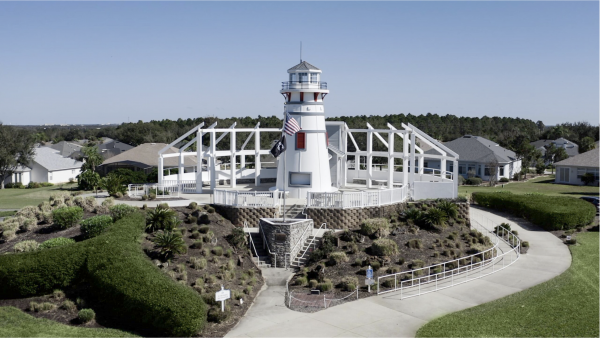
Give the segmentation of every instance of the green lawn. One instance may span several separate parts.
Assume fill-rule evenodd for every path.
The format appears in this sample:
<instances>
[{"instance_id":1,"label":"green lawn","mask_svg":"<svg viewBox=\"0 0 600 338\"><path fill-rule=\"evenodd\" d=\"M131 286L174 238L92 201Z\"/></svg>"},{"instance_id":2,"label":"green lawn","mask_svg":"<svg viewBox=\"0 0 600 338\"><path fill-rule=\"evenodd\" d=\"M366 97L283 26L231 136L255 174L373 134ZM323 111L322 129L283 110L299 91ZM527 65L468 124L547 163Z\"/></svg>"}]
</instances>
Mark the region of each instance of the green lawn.
<instances>
[{"instance_id":1,"label":"green lawn","mask_svg":"<svg viewBox=\"0 0 600 338\"><path fill-rule=\"evenodd\" d=\"M6 217L14 215L17 211L13 211L15 210L11 211L0 211L0 217Z\"/></svg>"},{"instance_id":2,"label":"green lawn","mask_svg":"<svg viewBox=\"0 0 600 338\"><path fill-rule=\"evenodd\" d=\"M0 337L136 337L133 334L119 330L111 329L85 328L66 325L46 319L38 318L29 315L14 307L0 307Z\"/></svg>"},{"instance_id":3,"label":"green lawn","mask_svg":"<svg viewBox=\"0 0 600 338\"><path fill-rule=\"evenodd\" d=\"M0 209L19 209L28 205L37 205L43 201L47 201L51 194L60 191L61 186L52 186L50 187L45 187L33 189L0 189ZM74 188L78 185L75 183L71 184L66 184L62 185L63 189Z\"/></svg>"},{"instance_id":4,"label":"green lawn","mask_svg":"<svg viewBox=\"0 0 600 338\"><path fill-rule=\"evenodd\" d=\"M559 184L554 184L555 176L553 175L544 177L540 177L524 182L514 182L506 183L504 188L500 187L476 187L464 185L459 187L459 196L467 196L474 192L485 191L510 191L519 194L530 193L534 192L557 196L570 196L574 197L587 196L599 196L599 188L592 186L579 186Z\"/></svg>"},{"instance_id":5,"label":"green lawn","mask_svg":"<svg viewBox=\"0 0 600 338\"><path fill-rule=\"evenodd\" d=\"M599 235L597 231L577 234L578 245L570 247L573 258L571 267L561 275L551 280L510 296L436 319L421 327L417 333L418 337L489 337L493 336L512 337L599 337Z\"/></svg>"}]
</instances>

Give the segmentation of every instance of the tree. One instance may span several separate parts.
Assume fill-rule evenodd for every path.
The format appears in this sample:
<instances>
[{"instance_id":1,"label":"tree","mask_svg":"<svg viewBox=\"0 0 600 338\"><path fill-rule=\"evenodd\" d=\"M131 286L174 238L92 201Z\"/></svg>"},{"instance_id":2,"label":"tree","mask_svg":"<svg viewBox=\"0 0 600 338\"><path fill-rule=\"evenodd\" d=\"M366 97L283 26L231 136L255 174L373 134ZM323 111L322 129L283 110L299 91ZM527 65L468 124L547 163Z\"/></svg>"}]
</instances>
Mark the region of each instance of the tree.
<instances>
[{"instance_id":1,"label":"tree","mask_svg":"<svg viewBox=\"0 0 600 338\"><path fill-rule=\"evenodd\" d=\"M596 180L594 174L590 173L584 173L586 174L582 175L581 180L585 185L589 185L593 183Z\"/></svg>"},{"instance_id":2,"label":"tree","mask_svg":"<svg viewBox=\"0 0 600 338\"><path fill-rule=\"evenodd\" d=\"M93 172L90 168L81 173L77 176L78 184L80 190L94 190L97 194L97 189L101 184L101 179L99 173Z\"/></svg>"},{"instance_id":3,"label":"tree","mask_svg":"<svg viewBox=\"0 0 600 338\"><path fill-rule=\"evenodd\" d=\"M19 166L27 166L32 160L35 153L34 150L34 139L30 133L25 130L3 125L4 124L0 123L0 188L4 190L4 180L12 175Z\"/></svg>"},{"instance_id":4,"label":"tree","mask_svg":"<svg viewBox=\"0 0 600 338\"><path fill-rule=\"evenodd\" d=\"M569 157L564 147L558 147L556 150L554 157L554 163L567 159Z\"/></svg>"},{"instance_id":5,"label":"tree","mask_svg":"<svg viewBox=\"0 0 600 338\"><path fill-rule=\"evenodd\" d=\"M487 174L489 177L489 185L493 187L497 183L498 177L499 176L497 176L499 163L496 158L493 158L493 159L486 163L486 168L484 169L488 172L484 174Z\"/></svg>"},{"instance_id":6,"label":"tree","mask_svg":"<svg viewBox=\"0 0 600 338\"><path fill-rule=\"evenodd\" d=\"M527 178L526 175L531 163L536 161L539 156L541 156L541 152L535 149L535 147L529 143L529 140L525 137L520 136L516 140L512 147L518 160L522 160L522 170L525 175L525 179Z\"/></svg>"},{"instance_id":7,"label":"tree","mask_svg":"<svg viewBox=\"0 0 600 338\"><path fill-rule=\"evenodd\" d=\"M95 172L95 168L103 163L103 159L98 150L98 146L87 146L82 148L83 158L85 163L82 166L81 170L84 171L89 169Z\"/></svg>"},{"instance_id":8,"label":"tree","mask_svg":"<svg viewBox=\"0 0 600 338\"><path fill-rule=\"evenodd\" d=\"M594 139L588 136L582 138L580 142L579 149L579 153L582 153L595 149L595 144Z\"/></svg>"}]
</instances>

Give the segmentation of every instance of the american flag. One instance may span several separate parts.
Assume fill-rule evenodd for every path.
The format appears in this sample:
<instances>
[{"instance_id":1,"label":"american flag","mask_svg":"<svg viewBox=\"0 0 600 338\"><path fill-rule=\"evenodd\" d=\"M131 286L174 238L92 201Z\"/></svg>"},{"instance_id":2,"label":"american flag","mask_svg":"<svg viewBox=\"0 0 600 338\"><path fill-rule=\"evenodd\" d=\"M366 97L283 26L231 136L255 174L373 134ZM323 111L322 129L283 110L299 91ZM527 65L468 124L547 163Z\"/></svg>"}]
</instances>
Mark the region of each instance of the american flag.
<instances>
[{"instance_id":1,"label":"american flag","mask_svg":"<svg viewBox=\"0 0 600 338\"><path fill-rule=\"evenodd\" d=\"M290 117L288 113L286 113L286 121L284 125L284 132L289 135L293 135L301 129L298 123L294 118Z\"/></svg>"}]
</instances>

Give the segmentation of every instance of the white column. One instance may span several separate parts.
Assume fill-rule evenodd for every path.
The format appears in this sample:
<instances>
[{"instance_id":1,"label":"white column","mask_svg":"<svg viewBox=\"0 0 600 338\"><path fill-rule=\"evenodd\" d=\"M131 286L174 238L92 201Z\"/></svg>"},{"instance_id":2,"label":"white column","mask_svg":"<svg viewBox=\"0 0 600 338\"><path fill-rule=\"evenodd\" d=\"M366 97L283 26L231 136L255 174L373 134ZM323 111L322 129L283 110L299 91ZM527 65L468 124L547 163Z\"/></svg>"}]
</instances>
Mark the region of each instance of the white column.
<instances>
[{"instance_id":1,"label":"white column","mask_svg":"<svg viewBox=\"0 0 600 338\"><path fill-rule=\"evenodd\" d=\"M163 170L164 172L163 165L163 157L161 153L159 157L158 170L158 183L161 184L163 183Z\"/></svg>"},{"instance_id":2,"label":"white column","mask_svg":"<svg viewBox=\"0 0 600 338\"><path fill-rule=\"evenodd\" d=\"M261 160L260 159L260 132L257 126L255 133L255 184L256 186L260 185Z\"/></svg>"},{"instance_id":3,"label":"white column","mask_svg":"<svg viewBox=\"0 0 600 338\"><path fill-rule=\"evenodd\" d=\"M410 151L410 178L409 178L411 186L414 190L413 184L415 175L416 175L415 170L416 165L415 154L416 149L415 148L415 135L413 131L411 129L410 134L410 144L411 142Z\"/></svg>"},{"instance_id":4,"label":"white column","mask_svg":"<svg viewBox=\"0 0 600 338\"><path fill-rule=\"evenodd\" d=\"M419 164L419 180L422 180L422 176L424 173L424 156L420 156L418 160Z\"/></svg>"},{"instance_id":5,"label":"white column","mask_svg":"<svg viewBox=\"0 0 600 338\"><path fill-rule=\"evenodd\" d=\"M458 161L454 160L453 163L453 177L455 189L454 192L454 198L457 198L458 196Z\"/></svg>"},{"instance_id":6,"label":"white column","mask_svg":"<svg viewBox=\"0 0 600 338\"><path fill-rule=\"evenodd\" d=\"M408 156L409 149L408 144L408 136L405 132L403 135L403 164L402 169L403 181L403 186L405 186L409 183L408 174L408 161L409 163Z\"/></svg>"},{"instance_id":7,"label":"white column","mask_svg":"<svg viewBox=\"0 0 600 338\"><path fill-rule=\"evenodd\" d=\"M372 186L372 149L373 135L370 129L367 133L367 164L366 162L367 170L367 188L371 188Z\"/></svg>"},{"instance_id":8,"label":"white column","mask_svg":"<svg viewBox=\"0 0 600 338\"><path fill-rule=\"evenodd\" d=\"M196 142L197 163L196 180L196 191L197 193L201 193L203 192L202 185L202 181L203 163L204 153L203 149L202 140L203 133L199 130L197 133Z\"/></svg>"},{"instance_id":9,"label":"white column","mask_svg":"<svg viewBox=\"0 0 600 338\"><path fill-rule=\"evenodd\" d=\"M230 180L231 184L231 188L235 188L236 186L236 134L234 130L231 130L230 135L230 149L231 153L230 158L230 173L231 177Z\"/></svg>"},{"instance_id":10,"label":"white column","mask_svg":"<svg viewBox=\"0 0 600 338\"><path fill-rule=\"evenodd\" d=\"M391 189L393 188L394 168L395 157L394 156L394 139L395 133L389 131L388 136L388 188Z\"/></svg>"},{"instance_id":11,"label":"white column","mask_svg":"<svg viewBox=\"0 0 600 338\"><path fill-rule=\"evenodd\" d=\"M178 185L181 184L182 178L183 178L184 164L184 157L183 152L180 148L179 155L179 160L178 171L177 180Z\"/></svg>"},{"instance_id":12,"label":"white column","mask_svg":"<svg viewBox=\"0 0 600 338\"><path fill-rule=\"evenodd\" d=\"M216 150L216 134L214 130L212 130L210 134L210 154L211 152L210 162L209 166L210 166L210 176L211 181L210 186L213 191L213 193L216 186L216 160L215 156Z\"/></svg>"},{"instance_id":13,"label":"white column","mask_svg":"<svg viewBox=\"0 0 600 338\"><path fill-rule=\"evenodd\" d=\"M441 160L440 171L441 169L441 174L442 178L446 178L445 173L444 173L446 170L446 157L444 156Z\"/></svg>"}]
</instances>

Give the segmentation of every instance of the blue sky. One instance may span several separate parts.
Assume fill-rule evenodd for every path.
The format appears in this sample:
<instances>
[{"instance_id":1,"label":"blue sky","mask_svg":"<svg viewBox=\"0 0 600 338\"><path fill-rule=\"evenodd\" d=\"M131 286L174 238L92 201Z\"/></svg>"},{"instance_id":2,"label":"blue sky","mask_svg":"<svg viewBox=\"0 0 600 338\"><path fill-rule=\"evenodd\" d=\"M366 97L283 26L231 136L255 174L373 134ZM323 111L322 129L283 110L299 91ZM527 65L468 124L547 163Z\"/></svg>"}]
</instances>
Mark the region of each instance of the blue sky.
<instances>
[{"instance_id":1,"label":"blue sky","mask_svg":"<svg viewBox=\"0 0 600 338\"><path fill-rule=\"evenodd\" d=\"M303 41L303 59L322 69L331 92L324 102L327 116L446 113L461 116L506 116L527 118L549 124L578 121L599 122L599 7L598 2L222 2L110 2L106 3L66 2L0 2L0 120L6 124L83 123L114 123L209 116L264 116L282 113L283 99L278 91L287 77L286 70L299 62L299 41Z\"/></svg>"}]
</instances>

